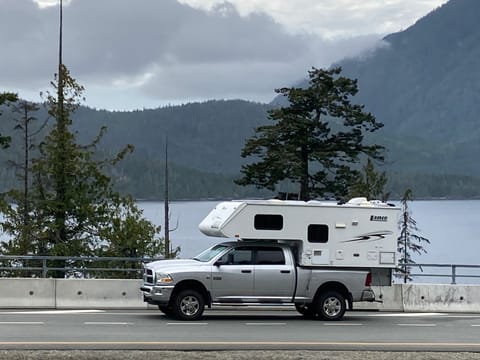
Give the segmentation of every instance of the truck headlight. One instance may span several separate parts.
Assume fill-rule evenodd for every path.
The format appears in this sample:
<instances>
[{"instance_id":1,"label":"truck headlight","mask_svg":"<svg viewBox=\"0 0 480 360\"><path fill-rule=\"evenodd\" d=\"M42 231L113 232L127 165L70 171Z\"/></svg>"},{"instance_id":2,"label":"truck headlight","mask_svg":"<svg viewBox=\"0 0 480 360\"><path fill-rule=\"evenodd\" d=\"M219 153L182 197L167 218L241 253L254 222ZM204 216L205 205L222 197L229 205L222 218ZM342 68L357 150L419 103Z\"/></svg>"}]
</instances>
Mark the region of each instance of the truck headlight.
<instances>
[{"instance_id":1,"label":"truck headlight","mask_svg":"<svg viewBox=\"0 0 480 360\"><path fill-rule=\"evenodd\" d=\"M173 282L173 278L168 274L160 273L156 273L156 282L157 284L164 283L171 283Z\"/></svg>"}]
</instances>

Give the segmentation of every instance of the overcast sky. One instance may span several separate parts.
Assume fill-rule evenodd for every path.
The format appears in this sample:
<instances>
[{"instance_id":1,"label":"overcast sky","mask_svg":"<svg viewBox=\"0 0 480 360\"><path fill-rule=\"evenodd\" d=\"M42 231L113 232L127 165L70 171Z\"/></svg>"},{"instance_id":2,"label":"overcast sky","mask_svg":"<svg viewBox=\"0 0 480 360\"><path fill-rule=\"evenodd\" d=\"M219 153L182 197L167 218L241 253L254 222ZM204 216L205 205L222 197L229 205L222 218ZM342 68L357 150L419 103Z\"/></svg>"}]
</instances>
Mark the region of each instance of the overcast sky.
<instances>
[{"instance_id":1,"label":"overcast sky","mask_svg":"<svg viewBox=\"0 0 480 360\"><path fill-rule=\"evenodd\" d=\"M77 81L86 87L86 105L98 108L119 110L148 108L194 101L237 98L268 103L275 95L274 89L291 84L305 77L310 67L325 67L342 58L355 55L380 45L380 40L384 35L405 29L447 0L231 0L227 1L217 0L64 0L64 23L63 60ZM57 66L58 30L58 7L55 0L0 0L0 41L2 48L0 59L0 91L11 90L30 100L39 100L38 92L48 90Z\"/></svg>"}]
</instances>

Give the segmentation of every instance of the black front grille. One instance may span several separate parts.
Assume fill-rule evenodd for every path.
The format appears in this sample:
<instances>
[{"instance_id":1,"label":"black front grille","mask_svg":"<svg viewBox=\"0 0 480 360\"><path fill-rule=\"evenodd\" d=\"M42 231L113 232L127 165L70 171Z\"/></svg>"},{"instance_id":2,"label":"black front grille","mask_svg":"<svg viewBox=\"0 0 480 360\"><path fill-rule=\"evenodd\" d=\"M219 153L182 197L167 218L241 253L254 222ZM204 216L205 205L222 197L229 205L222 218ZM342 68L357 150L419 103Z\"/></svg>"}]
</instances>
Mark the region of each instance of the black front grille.
<instances>
[{"instance_id":1,"label":"black front grille","mask_svg":"<svg viewBox=\"0 0 480 360\"><path fill-rule=\"evenodd\" d=\"M144 282L150 284L154 284L154 272L153 270L149 268L145 268L144 270L144 274L143 278Z\"/></svg>"}]
</instances>

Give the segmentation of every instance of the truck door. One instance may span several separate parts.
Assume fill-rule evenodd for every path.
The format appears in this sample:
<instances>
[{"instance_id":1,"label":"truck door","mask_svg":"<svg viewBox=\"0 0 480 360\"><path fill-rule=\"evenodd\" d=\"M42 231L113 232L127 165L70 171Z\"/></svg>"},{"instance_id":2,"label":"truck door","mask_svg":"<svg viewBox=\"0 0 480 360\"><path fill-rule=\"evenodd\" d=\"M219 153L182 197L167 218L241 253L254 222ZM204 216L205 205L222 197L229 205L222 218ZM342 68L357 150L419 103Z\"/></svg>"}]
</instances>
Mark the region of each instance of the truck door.
<instances>
[{"instance_id":1,"label":"truck door","mask_svg":"<svg viewBox=\"0 0 480 360\"><path fill-rule=\"evenodd\" d=\"M253 248L246 246L244 247L236 247L222 256L216 263L216 265L212 265L212 295L213 301L230 302L236 302L251 298L254 294L254 279Z\"/></svg>"},{"instance_id":2,"label":"truck door","mask_svg":"<svg viewBox=\"0 0 480 360\"><path fill-rule=\"evenodd\" d=\"M257 247L255 253L254 261L255 267L254 285L255 291L255 297L265 301L277 301L282 302L291 300L294 291L295 281L295 274L293 264L287 264L286 257L284 251L281 247L276 247Z\"/></svg>"}]
</instances>

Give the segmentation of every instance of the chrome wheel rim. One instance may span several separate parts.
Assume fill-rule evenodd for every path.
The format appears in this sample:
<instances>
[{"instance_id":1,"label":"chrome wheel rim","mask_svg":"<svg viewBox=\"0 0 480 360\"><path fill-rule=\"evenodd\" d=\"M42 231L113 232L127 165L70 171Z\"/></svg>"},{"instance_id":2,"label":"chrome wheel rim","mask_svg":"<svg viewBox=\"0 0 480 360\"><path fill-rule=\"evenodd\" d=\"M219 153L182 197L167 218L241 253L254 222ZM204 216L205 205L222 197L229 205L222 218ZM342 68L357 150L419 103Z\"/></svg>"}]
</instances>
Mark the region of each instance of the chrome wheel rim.
<instances>
[{"instance_id":1,"label":"chrome wheel rim","mask_svg":"<svg viewBox=\"0 0 480 360\"><path fill-rule=\"evenodd\" d=\"M200 304L198 300L195 296L187 296L182 299L182 300L180 304L180 308L183 314L188 316L192 316L196 314L199 310L200 306Z\"/></svg>"},{"instance_id":2,"label":"chrome wheel rim","mask_svg":"<svg viewBox=\"0 0 480 360\"><path fill-rule=\"evenodd\" d=\"M334 317L338 315L340 312L342 307L340 302L338 298L334 297L330 297L326 299L325 300L323 304L323 309L325 314L330 317Z\"/></svg>"}]
</instances>

